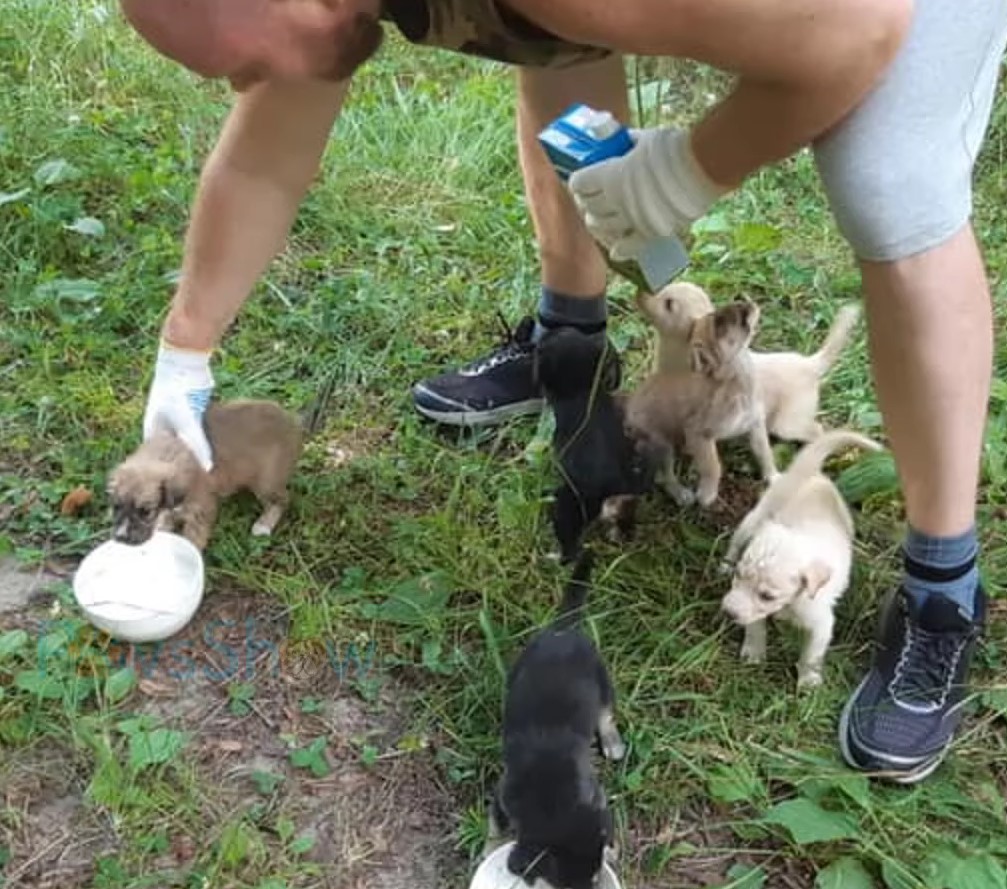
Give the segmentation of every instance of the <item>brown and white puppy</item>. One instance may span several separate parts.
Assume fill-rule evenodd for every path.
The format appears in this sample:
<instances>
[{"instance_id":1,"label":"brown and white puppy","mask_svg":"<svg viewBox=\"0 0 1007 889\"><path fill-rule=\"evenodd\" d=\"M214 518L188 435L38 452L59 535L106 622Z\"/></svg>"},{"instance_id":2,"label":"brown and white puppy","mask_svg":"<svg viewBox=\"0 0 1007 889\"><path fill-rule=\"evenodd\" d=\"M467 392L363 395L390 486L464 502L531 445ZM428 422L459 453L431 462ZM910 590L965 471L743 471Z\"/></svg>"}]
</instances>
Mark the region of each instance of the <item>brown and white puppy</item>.
<instances>
[{"instance_id":1,"label":"brown and white puppy","mask_svg":"<svg viewBox=\"0 0 1007 889\"><path fill-rule=\"evenodd\" d=\"M765 425L763 409L757 396L749 344L758 326L759 308L748 299L728 304L694 322L689 343L691 368L654 373L626 400L626 428L646 452L664 456L666 490L681 506L695 501L709 507L717 497L722 472L716 442L747 435L765 480L772 480L777 472ZM681 446L694 462L700 478L695 493L680 482L674 467L675 449Z\"/></svg>"},{"instance_id":2,"label":"brown and white puppy","mask_svg":"<svg viewBox=\"0 0 1007 889\"><path fill-rule=\"evenodd\" d=\"M859 309L854 303L840 308L822 345L814 354L806 355L796 352L751 352L758 395L764 407L768 432L779 439L790 441L810 441L822 434L823 429L817 419L821 383L839 358L849 341L859 317ZM693 323L715 310L709 295L701 288L686 282L675 282L656 294L637 294L637 306L657 333L655 369L670 371L687 366L689 361L688 342Z\"/></svg>"},{"instance_id":3,"label":"brown and white puppy","mask_svg":"<svg viewBox=\"0 0 1007 889\"><path fill-rule=\"evenodd\" d=\"M298 417L269 401L241 399L210 405L205 415L205 430L213 452L214 466L209 474L203 470L187 447L171 433L161 432L146 441L110 473L109 492L113 507L113 538L129 544L142 544L157 530L167 530L184 536L202 550L206 547L217 516L219 501L245 489L254 493L264 510L252 527L253 536L271 535L289 502L288 484L303 447L303 427Z\"/></svg>"},{"instance_id":4,"label":"brown and white puppy","mask_svg":"<svg viewBox=\"0 0 1007 889\"><path fill-rule=\"evenodd\" d=\"M845 429L827 432L801 449L786 470L769 487L734 532L726 557L728 568L738 559L730 591L724 596L720 607L745 630L741 659L756 663L765 660L767 618L774 617L790 621L803 630L807 637L797 665L798 687L820 685L824 658L832 638L835 606L848 587L853 550L854 524L847 505L833 483L820 471L824 460L842 447L859 447L876 452L882 446L871 439Z\"/></svg>"}]
</instances>

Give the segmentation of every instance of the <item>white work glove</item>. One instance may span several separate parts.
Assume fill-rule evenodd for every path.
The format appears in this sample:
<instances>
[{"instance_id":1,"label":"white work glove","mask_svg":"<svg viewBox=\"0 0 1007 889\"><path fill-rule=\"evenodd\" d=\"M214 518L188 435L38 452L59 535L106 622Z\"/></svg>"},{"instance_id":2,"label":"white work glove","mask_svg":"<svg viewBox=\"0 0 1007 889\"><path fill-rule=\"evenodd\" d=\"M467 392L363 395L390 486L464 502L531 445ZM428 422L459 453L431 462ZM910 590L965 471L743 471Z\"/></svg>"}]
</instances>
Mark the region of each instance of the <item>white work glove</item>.
<instances>
[{"instance_id":1,"label":"white work glove","mask_svg":"<svg viewBox=\"0 0 1007 889\"><path fill-rule=\"evenodd\" d=\"M166 430L175 433L190 449L206 471L212 470L213 460L212 450L203 428L203 416L213 392L215 383L209 367L210 353L180 349L162 341L157 355L154 377L148 397L143 423L143 435L146 440L157 431Z\"/></svg>"},{"instance_id":2,"label":"white work glove","mask_svg":"<svg viewBox=\"0 0 1007 889\"><path fill-rule=\"evenodd\" d=\"M685 234L696 220L705 214L714 201L728 190L710 181L693 156L688 132L674 127L631 131L635 146L627 154L591 165L574 173L567 182L591 235L608 250L612 259L618 261L636 259L644 245L655 238Z\"/></svg>"}]
</instances>

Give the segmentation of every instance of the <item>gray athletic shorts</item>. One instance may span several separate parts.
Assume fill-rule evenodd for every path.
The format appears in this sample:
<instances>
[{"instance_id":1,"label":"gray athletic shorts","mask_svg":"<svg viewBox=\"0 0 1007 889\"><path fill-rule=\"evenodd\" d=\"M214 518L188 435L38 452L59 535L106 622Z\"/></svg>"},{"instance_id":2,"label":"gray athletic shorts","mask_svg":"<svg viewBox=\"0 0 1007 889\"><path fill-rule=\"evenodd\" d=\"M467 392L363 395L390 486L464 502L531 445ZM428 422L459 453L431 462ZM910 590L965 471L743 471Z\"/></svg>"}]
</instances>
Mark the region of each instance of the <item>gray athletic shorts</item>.
<instances>
[{"instance_id":1,"label":"gray athletic shorts","mask_svg":"<svg viewBox=\"0 0 1007 889\"><path fill-rule=\"evenodd\" d=\"M1007 0L917 0L915 16L908 40L882 82L854 112L814 147L816 162L840 230L861 259L879 261L901 259L942 244L968 223L972 209L972 177L975 160L987 130L1007 36Z\"/></svg>"}]
</instances>

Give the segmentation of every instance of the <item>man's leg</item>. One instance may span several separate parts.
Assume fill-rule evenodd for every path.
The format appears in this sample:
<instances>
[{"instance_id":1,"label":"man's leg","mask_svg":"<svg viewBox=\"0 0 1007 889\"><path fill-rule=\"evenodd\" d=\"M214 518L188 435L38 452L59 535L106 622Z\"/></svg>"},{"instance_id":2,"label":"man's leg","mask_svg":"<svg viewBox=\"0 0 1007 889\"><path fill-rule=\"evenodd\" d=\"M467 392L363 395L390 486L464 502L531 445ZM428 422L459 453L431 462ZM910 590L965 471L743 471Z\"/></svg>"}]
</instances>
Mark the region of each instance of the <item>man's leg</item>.
<instances>
[{"instance_id":1,"label":"man's leg","mask_svg":"<svg viewBox=\"0 0 1007 889\"><path fill-rule=\"evenodd\" d=\"M602 60L564 69L530 68L519 69L517 128L519 156L527 200L539 248L542 282L537 316L523 319L502 345L458 370L423 381L414 388L415 407L428 418L452 425L481 425L540 410L543 400L532 379L532 342L541 329L571 324L591 333L604 331L606 320L605 295L607 268L600 251L585 229L569 192L552 167L537 140L538 133L570 105L578 101L609 110L628 124L629 113L622 57L614 56Z\"/></svg>"},{"instance_id":2,"label":"man's leg","mask_svg":"<svg viewBox=\"0 0 1007 889\"><path fill-rule=\"evenodd\" d=\"M818 162L840 225L860 258L867 308L871 359L880 405L902 483L909 526L902 584L884 605L872 667L843 710L839 739L845 759L854 767L885 772L904 784L923 779L938 766L960 723L971 656L985 617L985 596L978 582L975 507L992 360L992 320L989 291L980 254L970 225L972 168L986 128L1007 32L1007 0L940 0L921 0L910 38L887 78L861 108L816 148Z\"/></svg>"}]
</instances>

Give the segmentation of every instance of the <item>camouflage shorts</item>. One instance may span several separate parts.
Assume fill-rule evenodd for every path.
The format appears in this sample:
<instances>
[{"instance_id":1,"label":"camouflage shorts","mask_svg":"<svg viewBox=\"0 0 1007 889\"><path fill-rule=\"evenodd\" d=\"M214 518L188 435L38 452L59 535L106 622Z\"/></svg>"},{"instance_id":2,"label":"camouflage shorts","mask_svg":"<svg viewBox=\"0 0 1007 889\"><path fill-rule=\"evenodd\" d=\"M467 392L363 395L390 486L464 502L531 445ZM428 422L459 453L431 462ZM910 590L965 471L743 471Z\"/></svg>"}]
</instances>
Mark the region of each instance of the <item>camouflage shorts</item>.
<instances>
[{"instance_id":1,"label":"camouflage shorts","mask_svg":"<svg viewBox=\"0 0 1007 889\"><path fill-rule=\"evenodd\" d=\"M499 6L495 0L384 0L382 17L393 22L406 39L413 43L450 50L519 66L561 68L604 58L610 54L608 50L574 43L558 38Z\"/></svg>"}]
</instances>

